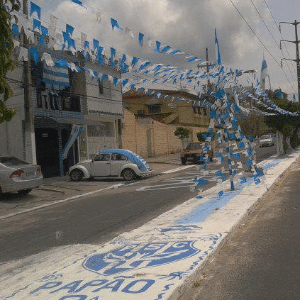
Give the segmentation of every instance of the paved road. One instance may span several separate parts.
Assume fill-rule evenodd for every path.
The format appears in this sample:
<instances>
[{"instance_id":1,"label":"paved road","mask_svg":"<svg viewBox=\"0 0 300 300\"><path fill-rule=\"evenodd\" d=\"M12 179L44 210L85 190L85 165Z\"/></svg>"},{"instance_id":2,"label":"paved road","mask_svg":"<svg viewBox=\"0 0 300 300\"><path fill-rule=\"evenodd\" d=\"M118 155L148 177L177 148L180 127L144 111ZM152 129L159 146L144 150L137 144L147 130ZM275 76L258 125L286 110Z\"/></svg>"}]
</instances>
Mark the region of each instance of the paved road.
<instances>
[{"instance_id":1,"label":"paved road","mask_svg":"<svg viewBox=\"0 0 300 300\"><path fill-rule=\"evenodd\" d=\"M57 246L80 243L102 243L124 232L138 227L166 211L197 195L197 191L192 192L190 187L194 184L192 180L199 172L200 165L195 168L179 172L174 175L166 175L138 181L134 183L116 190L105 190L95 195L33 211L6 219L0 221L0 244L5 246L0 249L0 262L19 258L40 252ZM210 163L210 171L205 178L210 182L205 188L209 188L216 184L216 181L212 181L212 172L220 167ZM270 147L263 150L270 155L274 149Z\"/></svg>"},{"instance_id":2,"label":"paved road","mask_svg":"<svg viewBox=\"0 0 300 300\"><path fill-rule=\"evenodd\" d=\"M278 300L286 300L300 299L300 241L299 237L300 231L300 162L298 161L286 178L261 201L256 210L243 220L219 253L207 264L202 273L193 283L191 289L179 299L181 300L241 300Z\"/></svg>"}]
</instances>

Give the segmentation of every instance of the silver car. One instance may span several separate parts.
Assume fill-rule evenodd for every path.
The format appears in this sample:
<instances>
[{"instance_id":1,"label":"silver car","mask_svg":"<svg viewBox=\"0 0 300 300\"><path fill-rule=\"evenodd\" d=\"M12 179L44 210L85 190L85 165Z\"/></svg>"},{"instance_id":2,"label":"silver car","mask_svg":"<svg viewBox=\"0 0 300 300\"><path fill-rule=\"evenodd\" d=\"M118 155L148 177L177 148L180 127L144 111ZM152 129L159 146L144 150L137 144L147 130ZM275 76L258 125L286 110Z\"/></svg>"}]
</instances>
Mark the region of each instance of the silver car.
<instances>
[{"instance_id":1,"label":"silver car","mask_svg":"<svg viewBox=\"0 0 300 300\"><path fill-rule=\"evenodd\" d=\"M85 179L97 177L111 177L122 178L127 181L129 181L137 177L145 177L150 176L153 172L147 162L140 157L136 154L128 150L120 149L101 150L92 160L85 161L77 164L71 167L68 172L71 180L74 181L79 181L84 178Z\"/></svg>"},{"instance_id":2,"label":"silver car","mask_svg":"<svg viewBox=\"0 0 300 300\"><path fill-rule=\"evenodd\" d=\"M32 189L40 186L43 182L43 177L40 166L27 163L13 156L0 156L0 193L17 192L25 195L29 193Z\"/></svg>"},{"instance_id":3,"label":"silver car","mask_svg":"<svg viewBox=\"0 0 300 300\"><path fill-rule=\"evenodd\" d=\"M259 140L259 145L260 147L269 146L273 146L274 144L274 137L270 134L266 135L262 135Z\"/></svg>"}]
</instances>

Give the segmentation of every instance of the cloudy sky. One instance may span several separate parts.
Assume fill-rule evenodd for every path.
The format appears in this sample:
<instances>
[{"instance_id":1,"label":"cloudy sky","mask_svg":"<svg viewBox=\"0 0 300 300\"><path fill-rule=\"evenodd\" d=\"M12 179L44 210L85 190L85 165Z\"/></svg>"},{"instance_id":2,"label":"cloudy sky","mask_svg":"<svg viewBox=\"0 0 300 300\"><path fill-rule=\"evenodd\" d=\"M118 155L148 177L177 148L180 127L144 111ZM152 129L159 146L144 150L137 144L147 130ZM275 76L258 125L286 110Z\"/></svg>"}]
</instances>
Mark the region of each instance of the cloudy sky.
<instances>
[{"instance_id":1,"label":"cloudy sky","mask_svg":"<svg viewBox=\"0 0 300 300\"><path fill-rule=\"evenodd\" d=\"M114 47L118 50L157 63L180 63L180 57L176 57L176 61L171 61L167 55L155 54L146 47L142 49L138 46L137 38L133 39L117 32L112 32L109 22L110 17L116 19L123 28L128 27L132 29L135 36L141 31L147 37L179 49L185 52L205 59L205 48L209 48L209 60L215 63L214 29L217 28L223 63L228 66L245 70L254 69L260 71L263 55L267 62L272 88L281 88L288 93L296 93L297 89L296 78L296 65L292 62L283 62L283 71L280 67L281 58L295 58L295 44L283 43L282 52L279 48L279 39L295 40L294 26L288 25L282 25L282 33L281 35L276 24L281 21L292 22L298 18L300 13L300 0L165 0L81 0L85 7L76 5L69 0L54 0L48 1L38 0L33 1L44 9L44 18L47 18L46 12L55 15L61 21L73 25L78 32L82 31L90 37L99 39L101 44ZM97 24L96 15L101 12L101 22Z\"/></svg>"}]
</instances>

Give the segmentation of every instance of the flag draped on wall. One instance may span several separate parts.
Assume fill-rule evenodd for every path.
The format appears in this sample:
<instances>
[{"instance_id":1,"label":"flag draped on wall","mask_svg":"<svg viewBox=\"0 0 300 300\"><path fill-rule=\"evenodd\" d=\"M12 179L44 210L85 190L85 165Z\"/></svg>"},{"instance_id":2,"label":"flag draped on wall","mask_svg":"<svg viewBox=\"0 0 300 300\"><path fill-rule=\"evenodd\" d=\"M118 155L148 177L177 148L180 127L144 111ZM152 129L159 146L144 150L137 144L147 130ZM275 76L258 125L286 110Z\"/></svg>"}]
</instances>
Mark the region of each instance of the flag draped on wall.
<instances>
[{"instance_id":1,"label":"flag draped on wall","mask_svg":"<svg viewBox=\"0 0 300 300\"><path fill-rule=\"evenodd\" d=\"M260 86L262 90L265 90L265 80L268 76L268 70L266 61L263 57L263 60L261 70L260 85Z\"/></svg>"}]
</instances>

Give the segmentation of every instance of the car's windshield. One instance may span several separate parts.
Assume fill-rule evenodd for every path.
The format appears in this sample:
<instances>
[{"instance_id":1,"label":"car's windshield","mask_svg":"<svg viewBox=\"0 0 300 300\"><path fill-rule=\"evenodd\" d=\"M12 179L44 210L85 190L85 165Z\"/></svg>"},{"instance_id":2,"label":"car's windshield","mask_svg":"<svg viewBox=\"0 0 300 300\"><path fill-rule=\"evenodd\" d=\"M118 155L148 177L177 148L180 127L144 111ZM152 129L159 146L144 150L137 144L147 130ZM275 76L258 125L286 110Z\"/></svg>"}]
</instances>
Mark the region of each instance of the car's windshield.
<instances>
[{"instance_id":1,"label":"car's windshield","mask_svg":"<svg viewBox=\"0 0 300 300\"><path fill-rule=\"evenodd\" d=\"M271 135L263 135L262 134L261 139L266 139L271 138Z\"/></svg>"},{"instance_id":2,"label":"car's windshield","mask_svg":"<svg viewBox=\"0 0 300 300\"><path fill-rule=\"evenodd\" d=\"M11 156L6 156L8 157L0 157L0 163L4 164L4 165L9 167L22 165L27 164L29 164L15 157Z\"/></svg>"},{"instance_id":3,"label":"car's windshield","mask_svg":"<svg viewBox=\"0 0 300 300\"><path fill-rule=\"evenodd\" d=\"M192 150L197 149L201 149L202 147L203 146L199 143L200 144L189 144L187 148Z\"/></svg>"}]
</instances>

